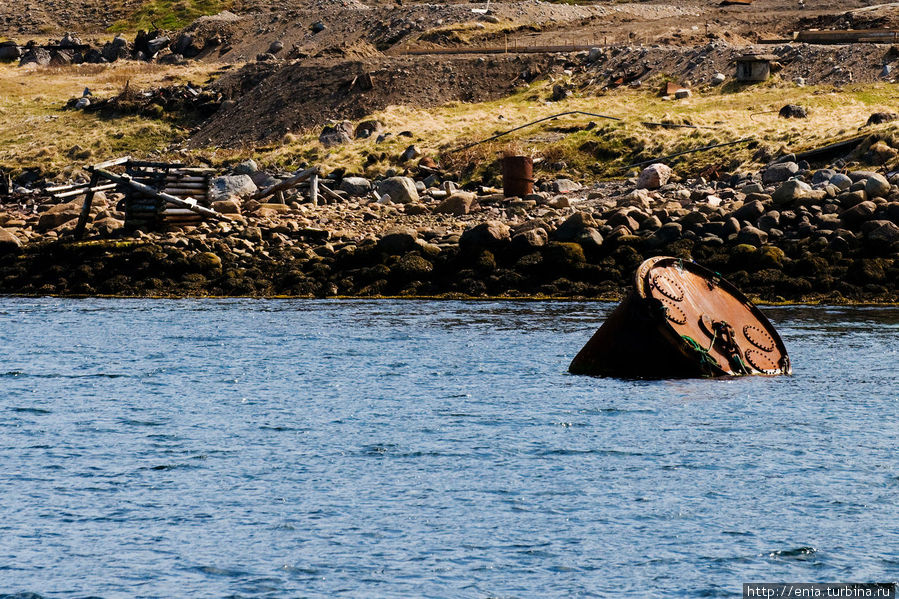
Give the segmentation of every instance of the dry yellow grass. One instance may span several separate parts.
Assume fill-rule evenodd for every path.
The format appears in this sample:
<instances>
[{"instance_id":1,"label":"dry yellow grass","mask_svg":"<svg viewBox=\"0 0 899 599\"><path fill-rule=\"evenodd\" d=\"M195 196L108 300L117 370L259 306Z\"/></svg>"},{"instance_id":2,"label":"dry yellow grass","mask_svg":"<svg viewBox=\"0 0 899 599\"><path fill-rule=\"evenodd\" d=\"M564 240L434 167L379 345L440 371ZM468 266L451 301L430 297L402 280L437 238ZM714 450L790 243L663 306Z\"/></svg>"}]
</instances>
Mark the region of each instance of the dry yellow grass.
<instances>
[{"instance_id":1,"label":"dry yellow grass","mask_svg":"<svg viewBox=\"0 0 899 599\"><path fill-rule=\"evenodd\" d=\"M108 120L94 113L62 109L71 97L80 97L87 86L98 99L119 94L129 82L132 87L142 89L188 81L201 82L208 78L213 68L200 64L184 67L172 67L128 62L109 65L86 65L52 68L19 67L12 65L0 65L0 166L15 170L35 166L45 170L70 173L72 166L121 154L149 155L162 151L183 132L169 122L130 116Z\"/></svg>"},{"instance_id":2,"label":"dry yellow grass","mask_svg":"<svg viewBox=\"0 0 899 599\"><path fill-rule=\"evenodd\" d=\"M624 167L633 162L708 144L750 137L759 141L755 147L735 146L691 156L678 166L685 170L708 164L748 165L760 146L772 153L817 147L834 138L856 134L872 112L891 110L894 92L888 83L852 86L839 91L777 83L732 90L700 89L692 98L677 101L663 100L650 89L602 91L588 88L561 102L547 102L554 81L542 81L507 98L475 104L457 102L434 108L391 106L373 115L395 134L379 145L373 139L359 140L334 148L325 148L317 141L317 131L293 133L279 142L238 151L207 148L193 152L194 157L220 164L252 156L263 164L297 168L304 163L373 174L400 166L396 159L409 144L473 177L495 162L500 153L509 149L545 158L544 164L565 163L564 171L573 176L615 177L626 173ZM182 68L139 63L122 63L106 66L91 65L50 69L24 69L8 65L0 66L0 167L19 169L32 166L67 174L72 166L121 155L171 157L166 148L186 134L170 121L132 116L106 120L95 114L61 110L67 101L88 86L98 98L117 95L128 83L137 90L189 81L204 83L218 67L200 63ZM538 119L573 110L615 116L620 122L582 115L563 116L464 152L450 153L455 148ZM790 102L809 108L808 120L779 119L776 110ZM705 128L649 128L644 122L691 124ZM411 139L394 135L405 129L414 133ZM590 120L598 124L588 131L583 128Z\"/></svg>"},{"instance_id":3,"label":"dry yellow grass","mask_svg":"<svg viewBox=\"0 0 899 599\"><path fill-rule=\"evenodd\" d=\"M373 115L391 131L412 130L414 139L392 137L380 145L371 140L359 140L338 148L323 149L312 132L256 154L264 162L294 164L306 161L323 165L326 169L341 167L360 172L368 156L386 154L389 159L373 161L368 170L382 170L396 165L395 158L412 142L427 155L441 157L457 168L466 162L491 162L510 145L524 153L546 158L546 162L566 161L572 174L607 176L623 175L627 164L696 147L750 137L758 141L757 145L733 146L684 158L691 168L703 164L748 163L761 146L771 153L801 150L819 146L832 139L857 134L872 112L891 110L894 91L886 82L836 90L824 88L801 88L788 84L750 87L728 92L717 89L701 90L689 100L664 100L651 91L623 89L600 94L588 91L560 102L546 102L553 84L544 82L507 98L478 104L454 103L435 108L392 106ZM448 151L541 118L568 111L580 111L616 117L620 122L582 115L565 116L530 127L469 151L450 155ZM799 104L809 109L809 119L779 119L777 111L787 103ZM692 124L703 128L663 128L646 126L645 122ZM594 129L570 132L592 121L598 124Z\"/></svg>"}]
</instances>

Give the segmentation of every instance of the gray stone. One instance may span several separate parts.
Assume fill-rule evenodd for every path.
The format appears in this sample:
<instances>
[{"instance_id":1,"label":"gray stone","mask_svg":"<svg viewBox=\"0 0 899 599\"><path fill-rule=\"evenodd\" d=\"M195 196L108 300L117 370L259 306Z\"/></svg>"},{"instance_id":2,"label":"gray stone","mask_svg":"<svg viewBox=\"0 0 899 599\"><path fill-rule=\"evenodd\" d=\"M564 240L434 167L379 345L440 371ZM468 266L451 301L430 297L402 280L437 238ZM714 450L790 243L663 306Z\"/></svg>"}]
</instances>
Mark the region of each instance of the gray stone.
<instances>
[{"instance_id":1,"label":"gray stone","mask_svg":"<svg viewBox=\"0 0 899 599\"><path fill-rule=\"evenodd\" d=\"M555 193L569 193L580 190L583 186L569 179L556 179L552 185L552 191Z\"/></svg>"},{"instance_id":2,"label":"gray stone","mask_svg":"<svg viewBox=\"0 0 899 599\"><path fill-rule=\"evenodd\" d=\"M753 182L745 185L741 190L743 193L748 194L758 193L760 194L765 193L765 187L758 183Z\"/></svg>"},{"instance_id":3,"label":"gray stone","mask_svg":"<svg viewBox=\"0 0 899 599\"><path fill-rule=\"evenodd\" d=\"M508 226L499 221L488 221L469 228L464 231L460 238L460 246L463 250L470 251L475 251L481 249L494 249L500 247L510 240L510 230Z\"/></svg>"},{"instance_id":4,"label":"gray stone","mask_svg":"<svg viewBox=\"0 0 899 599\"><path fill-rule=\"evenodd\" d=\"M443 200L434 210L435 213L440 213L451 214L457 216L461 216L469 213L478 207L475 194L465 192L457 192Z\"/></svg>"},{"instance_id":5,"label":"gray stone","mask_svg":"<svg viewBox=\"0 0 899 599\"><path fill-rule=\"evenodd\" d=\"M724 83L726 81L727 77L722 73L717 73L713 75L712 79L712 83L716 85L720 85Z\"/></svg>"},{"instance_id":6,"label":"gray stone","mask_svg":"<svg viewBox=\"0 0 899 599\"><path fill-rule=\"evenodd\" d=\"M18 249L22 245L18 237L11 232L3 228L0 228L0 252Z\"/></svg>"},{"instance_id":7,"label":"gray stone","mask_svg":"<svg viewBox=\"0 0 899 599\"><path fill-rule=\"evenodd\" d=\"M512 246L513 250L520 252L524 252L542 247L546 245L548 241L548 235L545 229L539 227L532 229L526 230L515 235L511 239Z\"/></svg>"},{"instance_id":8,"label":"gray stone","mask_svg":"<svg viewBox=\"0 0 899 599\"><path fill-rule=\"evenodd\" d=\"M672 172L671 168L663 164L654 164L643 169L638 178L636 187L639 189L658 189L668 183Z\"/></svg>"},{"instance_id":9,"label":"gray stone","mask_svg":"<svg viewBox=\"0 0 899 599\"><path fill-rule=\"evenodd\" d=\"M39 66L46 66L50 64L51 60L51 55L49 51L43 48L36 47L25 50L20 59L20 66L28 64L35 64Z\"/></svg>"},{"instance_id":10,"label":"gray stone","mask_svg":"<svg viewBox=\"0 0 899 599\"><path fill-rule=\"evenodd\" d=\"M741 229L737 235L737 243L751 245L759 247L765 244L768 238L768 233L755 227L749 226L741 228Z\"/></svg>"},{"instance_id":11,"label":"gray stone","mask_svg":"<svg viewBox=\"0 0 899 599\"><path fill-rule=\"evenodd\" d=\"M772 184L784 182L794 176L799 170L798 164L794 162L783 162L771 165L767 168L763 174L763 183L768 184Z\"/></svg>"},{"instance_id":12,"label":"gray stone","mask_svg":"<svg viewBox=\"0 0 899 599\"><path fill-rule=\"evenodd\" d=\"M568 242L574 241L589 228L597 225L591 215L583 212L575 212L558 227L552 236L555 241Z\"/></svg>"},{"instance_id":13,"label":"gray stone","mask_svg":"<svg viewBox=\"0 0 899 599\"><path fill-rule=\"evenodd\" d=\"M848 209L868 199L864 190L859 190L857 191L847 191L840 194L836 199L840 206L845 209Z\"/></svg>"},{"instance_id":14,"label":"gray stone","mask_svg":"<svg viewBox=\"0 0 899 599\"><path fill-rule=\"evenodd\" d=\"M226 200L235 197L244 197L254 194L258 189L252 179L247 175L217 176L210 181L209 198L211 202Z\"/></svg>"},{"instance_id":15,"label":"gray stone","mask_svg":"<svg viewBox=\"0 0 899 599\"><path fill-rule=\"evenodd\" d=\"M812 176L811 181L813 185L819 185L829 183L833 177L838 173L832 169L821 169L814 172Z\"/></svg>"},{"instance_id":16,"label":"gray stone","mask_svg":"<svg viewBox=\"0 0 899 599\"><path fill-rule=\"evenodd\" d=\"M326 147L330 147L347 143L352 140L352 128L349 122L343 122L324 126L319 136L319 141Z\"/></svg>"},{"instance_id":17,"label":"gray stone","mask_svg":"<svg viewBox=\"0 0 899 599\"><path fill-rule=\"evenodd\" d=\"M647 245L652 248L658 247L677 240L681 237L683 229L679 223L674 222L670 222L665 224L651 235L647 240Z\"/></svg>"},{"instance_id":18,"label":"gray stone","mask_svg":"<svg viewBox=\"0 0 899 599\"><path fill-rule=\"evenodd\" d=\"M865 191L868 198L873 198L884 197L889 194L891 187L890 183L881 174L875 174L867 179L865 186Z\"/></svg>"},{"instance_id":19,"label":"gray stone","mask_svg":"<svg viewBox=\"0 0 899 599\"><path fill-rule=\"evenodd\" d=\"M378 242L378 248L382 251L388 254L395 255L405 254L417 248L417 234L413 229L402 227L397 227L389 230L384 234Z\"/></svg>"},{"instance_id":20,"label":"gray stone","mask_svg":"<svg viewBox=\"0 0 899 599\"><path fill-rule=\"evenodd\" d=\"M779 118L808 118L808 113L806 108L798 105L788 104L781 108L779 112Z\"/></svg>"},{"instance_id":21,"label":"gray stone","mask_svg":"<svg viewBox=\"0 0 899 599\"><path fill-rule=\"evenodd\" d=\"M361 177L344 177L341 181L339 188L342 191L353 197L363 197L367 195L372 188L371 180Z\"/></svg>"},{"instance_id":22,"label":"gray stone","mask_svg":"<svg viewBox=\"0 0 899 599\"><path fill-rule=\"evenodd\" d=\"M733 213L733 216L740 221L744 221L755 222L761 215L765 213L765 205L760 201L753 201L745 204Z\"/></svg>"},{"instance_id":23,"label":"gray stone","mask_svg":"<svg viewBox=\"0 0 899 599\"><path fill-rule=\"evenodd\" d=\"M409 145L404 151L400 157L400 162L406 162L412 160L421 156L420 150L414 145Z\"/></svg>"},{"instance_id":24,"label":"gray stone","mask_svg":"<svg viewBox=\"0 0 899 599\"><path fill-rule=\"evenodd\" d=\"M592 227L589 227L583 231L574 241L582 246L582 248L589 251L593 250L594 251L600 249L604 241L602 236L598 230Z\"/></svg>"},{"instance_id":25,"label":"gray stone","mask_svg":"<svg viewBox=\"0 0 899 599\"><path fill-rule=\"evenodd\" d=\"M848 189L852 184L852 179L848 176L842 173L834 174L828 182L838 188L839 190L844 191Z\"/></svg>"},{"instance_id":26,"label":"gray stone","mask_svg":"<svg viewBox=\"0 0 899 599\"><path fill-rule=\"evenodd\" d=\"M795 180L790 180L783 183L772 195L772 199L776 207L790 206L794 204L798 201L807 197L812 190L810 186L803 181Z\"/></svg>"},{"instance_id":27,"label":"gray stone","mask_svg":"<svg viewBox=\"0 0 899 599\"><path fill-rule=\"evenodd\" d=\"M873 221L879 224L867 232L867 238L871 241L891 246L895 244L899 243L899 226L890 221Z\"/></svg>"},{"instance_id":28,"label":"gray stone","mask_svg":"<svg viewBox=\"0 0 899 599\"><path fill-rule=\"evenodd\" d=\"M234 175L251 175L259 170L258 165L253 159L248 159L238 164L233 170Z\"/></svg>"},{"instance_id":29,"label":"gray stone","mask_svg":"<svg viewBox=\"0 0 899 599\"><path fill-rule=\"evenodd\" d=\"M391 200L396 203L403 204L413 203L419 201L419 194L416 188L415 183L411 178L398 176L396 177L391 177L382 181L378 185L378 191L379 195L389 195Z\"/></svg>"},{"instance_id":30,"label":"gray stone","mask_svg":"<svg viewBox=\"0 0 899 599\"><path fill-rule=\"evenodd\" d=\"M270 44L268 51L269 54L276 54L283 50L284 46L283 42L279 41L275 41Z\"/></svg>"},{"instance_id":31,"label":"gray stone","mask_svg":"<svg viewBox=\"0 0 899 599\"><path fill-rule=\"evenodd\" d=\"M214 201L211 206L213 210L222 214L241 214L240 204L234 199L230 199L226 200Z\"/></svg>"}]
</instances>

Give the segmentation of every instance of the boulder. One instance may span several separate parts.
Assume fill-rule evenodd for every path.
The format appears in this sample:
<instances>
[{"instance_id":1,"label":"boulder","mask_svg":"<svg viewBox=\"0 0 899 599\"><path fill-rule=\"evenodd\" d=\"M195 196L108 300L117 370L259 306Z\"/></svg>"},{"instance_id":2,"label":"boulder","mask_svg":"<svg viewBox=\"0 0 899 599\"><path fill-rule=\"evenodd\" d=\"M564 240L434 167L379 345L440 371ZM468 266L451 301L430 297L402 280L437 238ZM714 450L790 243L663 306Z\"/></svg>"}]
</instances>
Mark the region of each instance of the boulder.
<instances>
[{"instance_id":1,"label":"boulder","mask_svg":"<svg viewBox=\"0 0 899 599\"><path fill-rule=\"evenodd\" d=\"M363 139L368 138L377 133L381 132L383 129L382 123L376 120L367 120L359 123L355 129L354 136L357 139Z\"/></svg>"},{"instance_id":2,"label":"boulder","mask_svg":"<svg viewBox=\"0 0 899 599\"><path fill-rule=\"evenodd\" d=\"M848 189L852 184L852 179L848 176L844 174L840 173L835 173L828 182L838 188L839 190L844 191Z\"/></svg>"},{"instance_id":3,"label":"boulder","mask_svg":"<svg viewBox=\"0 0 899 599\"><path fill-rule=\"evenodd\" d=\"M651 248L659 247L680 239L683 228L678 222L670 222L665 224L648 237L646 241L647 246Z\"/></svg>"},{"instance_id":4,"label":"boulder","mask_svg":"<svg viewBox=\"0 0 899 599\"><path fill-rule=\"evenodd\" d=\"M54 207L40 215L37 226L37 230L44 232L54 229L70 221L79 219L81 209L67 204L63 204Z\"/></svg>"},{"instance_id":5,"label":"boulder","mask_svg":"<svg viewBox=\"0 0 899 599\"><path fill-rule=\"evenodd\" d=\"M371 191L372 187L370 180L362 177L354 177L344 177L341 181L339 188L342 191L353 197L364 197Z\"/></svg>"},{"instance_id":6,"label":"boulder","mask_svg":"<svg viewBox=\"0 0 899 599\"><path fill-rule=\"evenodd\" d=\"M4 42L0 42L0 61L12 61L20 59L22 55L22 51L16 43L12 41L6 41Z\"/></svg>"},{"instance_id":7,"label":"boulder","mask_svg":"<svg viewBox=\"0 0 899 599\"><path fill-rule=\"evenodd\" d=\"M275 41L270 44L267 52L273 55L278 53L283 50L284 46L283 42L279 41Z\"/></svg>"},{"instance_id":8,"label":"boulder","mask_svg":"<svg viewBox=\"0 0 899 599\"><path fill-rule=\"evenodd\" d=\"M867 232L867 239L873 242L888 246L892 246L899 243L899 226L890 221L882 220L884 221L872 221L877 224ZM870 220L868 224L873 224Z\"/></svg>"},{"instance_id":9,"label":"boulder","mask_svg":"<svg viewBox=\"0 0 899 599\"><path fill-rule=\"evenodd\" d=\"M22 245L18 237L11 232L3 228L0 228L0 252L4 252L17 249Z\"/></svg>"},{"instance_id":10,"label":"boulder","mask_svg":"<svg viewBox=\"0 0 899 599\"><path fill-rule=\"evenodd\" d=\"M568 193L580 190L582 186L576 182L569 179L563 179L558 179L553 182L551 187L551 191L557 194Z\"/></svg>"},{"instance_id":11,"label":"boulder","mask_svg":"<svg viewBox=\"0 0 899 599\"><path fill-rule=\"evenodd\" d=\"M566 242L572 242L578 239L588 228L595 227L596 223L591 215L580 211L574 213L559 226L553 234L552 238L557 241Z\"/></svg>"},{"instance_id":12,"label":"boulder","mask_svg":"<svg viewBox=\"0 0 899 599\"><path fill-rule=\"evenodd\" d=\"M457 216L468 214L478 206L475 194L464 192L457 192L442 201L434 210L435 213L440 213L451 214Z\"/></svg>"},{"instance_id":13,"label":"boulder","mask_svg":"<svg viewBox=\"0 0 899 599\"><path fill-rule=\"evenodd\" d=\"M752 226L742 227L737 236L736 240L738 244L745 244L759 247L765 244L768 238L768 233Z\"/></svg>"},{"instance_id":14,"label":"boulder","mask_svg":"<svg viewBox=\"0 0 899 599\"><path fill-rule=\"evenodd\" d=\"M419 195L415 183L412 179L407 177L398 176L396 177L391 177L380 182L378 186L378 192L380 196L389 195L392 202L403 204L413 203L419 201Z\"/></svg>"},{"instance_id":15,"label":"boulder","mask_svg":"<svg viewBox=\"0 0 899 599\"><path fill-rule=\"evenodd\" d=\"M400 162L406 162L412 160L421 156L420 150L414 145L409 145L400 156Z\"/></svg>"},{"instance_id":16,"label":"boulder","mask_svg":"<svg viewBox=\"0 0 899 599\"><path fill-rule=\"evenodd\" d=\"M766 185L780 183L786 181L795 175L799 170L798 164L791 161L770 165L764 172L762 177L763 181Z\"/></svg>"},{"instance_id":17,"label":"boulder","mask_svg":"<svg viewBox=\"0 0 899 599\"><path fill-rule=\"evenodd\" d=\"M396 227L389 230L382 236L378 242L378 247L381 251L391 255L403 255L417 248L417 234L413 229L402 227Z\"/></svg>"},{"instance_id":18,"label":"boulder","mask_svg":"<svg viewBox=\"0 0 899 599\"><path fill-rule=\"evenodd\" d=\"M899 119L899 114L895 113L887 112L878 112L870 115L870 116L866 123L866 126L881 124L894 121Z\"/></svg>"},{"instance_id":19,"label":"boulder","mask_svg":"<svg viewBox=\"0 0 899 599\"><path fill-rule=\"evenodd\" d=\"M515 235L511 239L512 249L523 253L529 251L545 246L548 241L548 235L545 229L539 227L532 229L526 230Z\"/></svg>"},{"instance_id":20,"label":"boulder","mask_svg":"<svg viewBox=\"0 0 899 599\"><path fill-rule=\"evenodd\" d=\"M213 202L211 208L217 212L223 214L240 214L241 212L240 205L236 199L227 199Z\"/></svg>"},{"instance_id":21,"label":"boulder","mask_svg":"<svg viewBox=\"0 0 899 599\"><path fill-rule=\"evenodd\" d=\"M753 201L744 204L744 205L733 213L733 217L737 218L740 221L755 222L759 217L765 213L765 205L760 201Z\"/></svg>"},{"instance_id":22,"label":"boulder","mask_svg":"<svg viewBox=\"0 0 899 599\"><path fill-rule=\"evenodd\" d=\"M259 170L258 165L253 159L248 159L238 164L233 170L234 175L251 175L255 173Z\"/></svg>"},{"instance_id":23,"label":"boulder","mask_svg":"<svg viewBox=\"0 0 899 599\"><path fill-rule=\"evenodd\" d=\"M331 124L325 126L319 136L319 141L326 147L330 147L347 143L351 141L352 137L352 128L350 122L343 122L339 123Z\"/></svg>"},{"instance_id":24,"label":"boulder","mask_svg":"<svg viewBox=\"0 0 899 599\"><path fill-rule=\"evenodd\" d=\"M236 197L244 197L254 194L258 189L250 176L247 175L217 176L210 181L209 196L210 201L215 202L230 199Z\"/></svg>"},{"instance_id":25,"label":"boulder","mask_svg":"<svg viewBox=\"0 0 899 599\"><path fill-rule=\"evenodd\" d=\"M49 51L43 48L37 47L33 47L25 50L20 59L20 66L28 64L35 64L39 66L48 66L51 62L51 55Z\"/></svg>"},{"instance_id":26,"label":"boulder","mask_svg":"<svg viewBox=\"0 0 899 599\"><path fill-rule=\"evenodd\" d=\"M881 174L875 174L868 178L865 184L865 192L868 198L873 198L884 197L888 195L891 189L890 183Z\"/></svg>"},{"instance_id":27,"label":"boulder","mask_svg":"<svg viewBox=\"0 0 899 599\"><path fill-rule=\"evenodd\" d=\"M809 196L812 189L807 183L799 180L789 180L779 186L772 196L775 207L788 207Z\"/></svg>"},{"instance_id":28,"label":"boulder","mask_svg":"<svg viewBox=\"0 0 899 599\"><path fill-rule=\"evenodd\" d=\"M637 185L637 189L657 189L667 184L670 178L672 172L671 168L663 164L654 164L643 169L638 178Z\"/></svg>"},{"instance_id":29,"label":"boulder","mask_svg":"<svg viewBox=\"0 0 899 599\"><path fill-rule=\"evenodd\" d=\"M92 225L92 230L98 233L102 236L107 237L124 227L124 221L112 217L108 217L95 221Z\"/></svg>"},{"instance_id":30,"label":"boulder","mask_svg":"<svg viewBox=\"0 0 899 599\"><path fill-rule=\"evenodd\" d=\"M788 104L781 108L779 112L779 118L808 118L808 114L807 109L801 106L792 104Z\"/></svg>"},{"instance_id":31,"label":"boulder","mask_svg":"<svg viewBox=\"0 0 899 599\"><path fill-rule=\"evenodd\" d=\"M469 228L464 231L460 238L460 246L463 250L470 251L476 251L482 249L492 249L500 247L510 240L510 230L508 226L499 221L488 221Z\"/></svg>"}]
</instances>

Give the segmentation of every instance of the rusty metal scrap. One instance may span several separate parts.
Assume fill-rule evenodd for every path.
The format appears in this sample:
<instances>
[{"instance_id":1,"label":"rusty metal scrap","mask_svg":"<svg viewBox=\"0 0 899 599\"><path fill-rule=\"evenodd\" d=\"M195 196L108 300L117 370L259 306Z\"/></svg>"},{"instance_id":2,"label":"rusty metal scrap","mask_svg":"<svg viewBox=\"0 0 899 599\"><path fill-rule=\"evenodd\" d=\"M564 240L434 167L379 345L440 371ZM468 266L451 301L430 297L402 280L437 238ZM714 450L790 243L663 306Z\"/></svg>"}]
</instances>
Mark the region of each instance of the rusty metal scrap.
<instances>
[{"instance_id":1,"label":"rusty metal scrap","mask_svg":"<svg viewBox=\"0 0 899 599\"><path fill-rule=\"evenodd\" d=\"M785 346L771 323L739 290L716 274L694 263L670 257L657 257L644 261L636 272L632 291L610 316L572 361L569 370L574 374L646 378L702 377L792 374L792 369Z\"/></svg>"}]
</instances>

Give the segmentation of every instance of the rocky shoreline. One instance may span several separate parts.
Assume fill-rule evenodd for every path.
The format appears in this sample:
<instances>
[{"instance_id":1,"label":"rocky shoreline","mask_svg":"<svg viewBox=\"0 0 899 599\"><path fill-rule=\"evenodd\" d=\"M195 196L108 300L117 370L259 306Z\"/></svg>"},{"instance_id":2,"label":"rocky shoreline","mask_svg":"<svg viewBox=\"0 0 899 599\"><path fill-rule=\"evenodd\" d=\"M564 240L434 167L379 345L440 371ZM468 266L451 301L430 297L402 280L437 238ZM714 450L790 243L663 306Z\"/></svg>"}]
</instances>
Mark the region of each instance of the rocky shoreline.
<instances>
[{"instance_id":1,"label":"rocky shoreline","mask_svg":"<svg viewBox=\"0 0 899 599\"><path fill-rule=\"evenodd\" d=\"M467 191L433 174L420 180L397 176L374 182L355 177L324 179L337 191L314 206L296 190L278 204L266 204L231 193L252 194L254 181L277 181L251 164L215 183L222 188L214 206L232 220L177 227L165 232L126 231L116 206L119 194L96 198L84 242L71 238L82 202L52 205L22 202L0 208L0 294L83 296L218 296L377 297L388 296L618 298L629 286L635 268L645 258L663 254L696 261L722 275L754 299L767 302L899 303L899 174L812 168L787 158L756 172L731 174L722 181L680 180L665 165L653 165L629 181L598 183L586 188L566 179L541 182L539 191L524 198L505 198L499 190L473 186Z\"/></svg>"}]
</instances>

